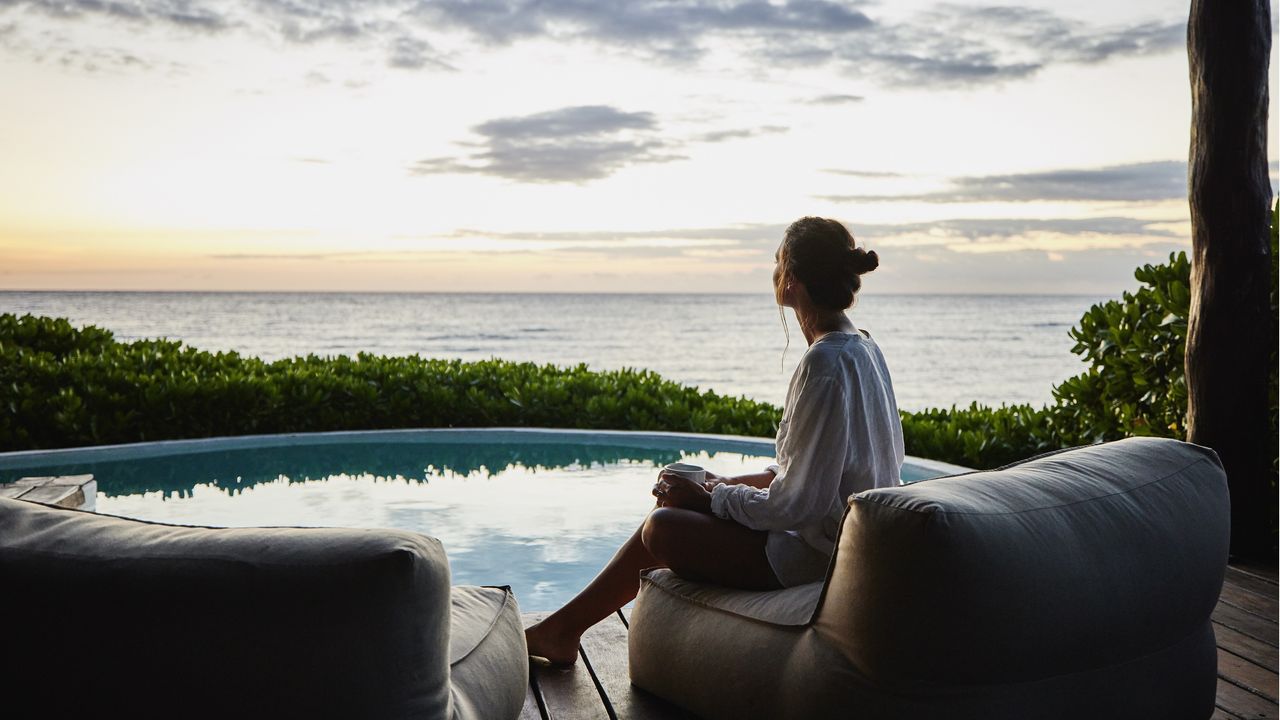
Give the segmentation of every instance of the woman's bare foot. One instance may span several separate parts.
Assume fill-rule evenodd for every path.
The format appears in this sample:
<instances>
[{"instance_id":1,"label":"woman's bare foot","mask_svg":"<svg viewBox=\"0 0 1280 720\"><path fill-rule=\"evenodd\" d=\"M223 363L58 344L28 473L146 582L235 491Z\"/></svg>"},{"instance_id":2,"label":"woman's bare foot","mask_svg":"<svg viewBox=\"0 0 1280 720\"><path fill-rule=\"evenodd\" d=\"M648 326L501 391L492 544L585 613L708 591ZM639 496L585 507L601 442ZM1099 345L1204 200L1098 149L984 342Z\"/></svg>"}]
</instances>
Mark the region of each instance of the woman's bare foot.
<instances>
[{"instance_id":1,"label":"woman's bare foot","mask_svg":"<svg viewBox=\"0 0 1280 720\"><path fill-rule=\"evenodd\" d=\"M526 628L525 633L529 655L545 658L554 665L565 666L571 665L577 660L580 636L567 636L560 633L553 623L549 623L547 619Z\"/></svg>"}]
</instances>

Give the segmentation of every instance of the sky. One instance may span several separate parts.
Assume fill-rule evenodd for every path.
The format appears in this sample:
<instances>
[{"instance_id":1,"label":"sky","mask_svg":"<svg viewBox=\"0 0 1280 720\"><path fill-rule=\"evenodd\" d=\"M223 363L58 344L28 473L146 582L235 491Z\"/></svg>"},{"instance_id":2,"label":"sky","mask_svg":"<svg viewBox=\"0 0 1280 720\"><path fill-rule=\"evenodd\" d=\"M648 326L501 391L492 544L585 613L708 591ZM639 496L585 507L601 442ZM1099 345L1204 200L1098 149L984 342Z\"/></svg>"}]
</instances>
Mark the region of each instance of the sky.
<instances>
[{"instance_id":1,"label":"sky","mask_svg":"<svg viewBox=\"0 0 1280 720\"><path fill-rule=\"evenodd\" d=\"M7 98L0 126L0 290L296 290L472 292L769 292L774 253L787 223L806 214L838 218L881 260L864 293L1117 293L1136 286L1132 269L1190 247L1185 174L1191 112L1185 40L1188 3L1163 0L979 3L720 0L0 0L0 80ZM1271 60L1271 127L1277 118L1276 49Z\"/></svg>"}]
</instances>

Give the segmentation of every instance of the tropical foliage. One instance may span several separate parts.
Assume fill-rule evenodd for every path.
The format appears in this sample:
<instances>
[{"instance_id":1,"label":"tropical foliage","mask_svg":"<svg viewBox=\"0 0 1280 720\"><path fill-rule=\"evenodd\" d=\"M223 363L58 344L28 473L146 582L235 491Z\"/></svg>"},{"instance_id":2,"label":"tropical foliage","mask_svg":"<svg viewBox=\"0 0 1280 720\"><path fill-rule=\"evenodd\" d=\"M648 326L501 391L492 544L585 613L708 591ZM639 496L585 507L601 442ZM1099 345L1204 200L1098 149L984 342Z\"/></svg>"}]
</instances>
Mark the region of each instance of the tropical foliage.
<instances>
[{"instance_id":1,"label":"tropical foliage","mask_svg":"<svg viewBox=\"0 0 1280 720\"><path fill-rule=\"evenodd\" d=\"M493 360L479 362L371 355L290 358L269 363L232 352L204 352L170 340L115 341L110 332L96 327L74 328L66 319L0 314L0 449L12 450L245 434L418 427L537 426L712 432L764 436L774 433L778 409L768 404L680 385L645 370L591 371L583 365L568 368Z\"/></svg>"}]
</instances>

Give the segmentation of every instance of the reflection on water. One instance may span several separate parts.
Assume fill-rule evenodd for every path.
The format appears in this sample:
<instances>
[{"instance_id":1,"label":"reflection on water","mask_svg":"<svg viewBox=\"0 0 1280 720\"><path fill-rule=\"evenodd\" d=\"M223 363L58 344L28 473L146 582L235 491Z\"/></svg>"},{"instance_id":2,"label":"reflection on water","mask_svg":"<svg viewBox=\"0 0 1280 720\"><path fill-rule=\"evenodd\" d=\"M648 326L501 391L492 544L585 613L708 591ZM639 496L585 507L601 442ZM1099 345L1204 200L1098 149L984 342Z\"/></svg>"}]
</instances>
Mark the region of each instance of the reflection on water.
<instances>
[{"instance_id":1,"label":"reflection on water","mask_svg":"<svg viewBox=\"0 0 1280 720\"><path fill-rule=\"evenodd\" d=\"M101 493L118 495L159 491L184 495L199 483L216 487L233 494L261 483L281 480L299 482L341 475L366 475L422 482L449 475L496 476L513 467L550 469L634 461L660 467L697 450L657 449L601 445L458 443L441 444L336 442L322 445L301 445L185 453L171 456L115 461L74 463L53 467L42 467L37 471L0 471L0 482L8 482L24 475L64 475L93 473Z\"/></svg>"},{"instance_id":2,"label":"reflection on water","mask_svg":"<svg viewBox=\"0 0 1280 720\"><path fill-rule=\"evenodd\" d=\"M683 459L722 474L757 472L772 460L768 458L723 452L559 444L476 444L350 443L232 450L123 461L88 463L0 473L0 481L20 476L93 473L99 483L98 512L170 523L219 526L309 526L388 527L429 534L444 542L456 584L512 585L523 611L553 610L589 581L641 521L654 502L650 491L660 465Z\"/></svg>"}]
</instances>

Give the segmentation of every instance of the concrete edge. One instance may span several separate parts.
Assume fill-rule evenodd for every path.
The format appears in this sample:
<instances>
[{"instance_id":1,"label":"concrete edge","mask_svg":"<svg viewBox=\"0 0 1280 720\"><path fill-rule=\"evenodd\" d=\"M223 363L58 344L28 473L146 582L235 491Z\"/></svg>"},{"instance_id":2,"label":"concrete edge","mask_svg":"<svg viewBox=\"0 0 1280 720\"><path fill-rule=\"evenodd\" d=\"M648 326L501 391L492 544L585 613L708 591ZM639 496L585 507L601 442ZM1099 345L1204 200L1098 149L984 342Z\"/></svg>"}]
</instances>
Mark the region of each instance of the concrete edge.
<instances>
[{"instance_id":1,"label":"concrete edge","mask_svg":"<svg viewBox=\"0 0 1280 720\"><path fill-rule=\"evenodd\" d=\"M655 431L592 430L545 428L496 427L492 428L422 428L270 434L158 441L111 445L0 453L0 470L28 469L82 462L95 462L162 457L181 454L260 448L338 443L387 443L454 444L512 442L543 444L561 443L568 439L587 445L614 445L676 450L689 449L748 453L769 456L775 455L774 439L732 435ZM905 463L934 472L950 475L973 469L907 455Z\"/></svg>"}]
</instances>

